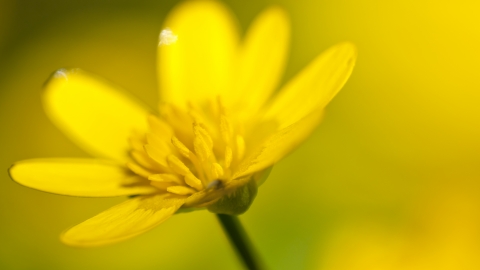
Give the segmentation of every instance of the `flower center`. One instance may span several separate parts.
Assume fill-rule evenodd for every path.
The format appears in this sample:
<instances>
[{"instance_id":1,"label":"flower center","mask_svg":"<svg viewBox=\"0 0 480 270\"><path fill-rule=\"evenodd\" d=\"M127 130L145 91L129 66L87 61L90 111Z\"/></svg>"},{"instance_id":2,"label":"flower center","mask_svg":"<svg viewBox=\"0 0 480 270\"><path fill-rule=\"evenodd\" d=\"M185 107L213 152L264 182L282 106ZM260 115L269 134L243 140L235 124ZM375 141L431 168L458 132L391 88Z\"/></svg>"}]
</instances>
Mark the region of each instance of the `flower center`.
<instances>
[{"instance_id":1,"label":"flower center","mask_svg":"<svg viewBox=\"0 0 480 270\"><path fill-rule=\"evenodd\" d=\"M127 163L127 167L135 173L149 180L151 184L160 190L182 196L188 196L205 189L214 189L231 180L232 172L245 155L245 144L242 125L229 116L219 97L216 101L210 102L206 108L200 108L189 103L186 110L169 104L161 105L159 117L152 115L148 116L148 121L150 129L147 134L133 134L130 139L133 161Z\"/></svg>"}]
</instances>

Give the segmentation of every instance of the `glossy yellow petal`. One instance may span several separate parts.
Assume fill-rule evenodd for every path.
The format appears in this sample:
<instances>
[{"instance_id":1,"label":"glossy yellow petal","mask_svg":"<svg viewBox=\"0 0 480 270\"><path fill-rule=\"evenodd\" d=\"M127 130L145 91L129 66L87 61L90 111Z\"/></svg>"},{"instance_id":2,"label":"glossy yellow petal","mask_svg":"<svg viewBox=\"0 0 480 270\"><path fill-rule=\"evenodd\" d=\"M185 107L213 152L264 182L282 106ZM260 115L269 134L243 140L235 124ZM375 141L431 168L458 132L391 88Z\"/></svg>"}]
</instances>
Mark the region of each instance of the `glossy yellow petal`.
<instances>
[{"instance_id":1,"label":"glossy yellow petal","mask_svg":"<svg viewBox=\"0 0 480 270\"><path fill-rule=\"evenodd\" d=\"M323 113L323 109L318 109L299 121L291 125L276 132L262 143L260 147L259 147L243 161L233 175L233 179L237 179L260 171L269 167L278 161L289 153L308 137L322 119Z\"/></svg>"},{"instance_id":2,"label":"glossy yellow petal","mask_svg":"<svg viewBox=\"0 0 480 270\"><path fill-rule=\"evenodd\" d=\"M212 1L190 1L180 5L171 12L165 21L164 28L161 33L158 50L160 94L162 101L173 103L183 107L186 105L186 101L192 101L202 106L207 99L215 98L219 94L224 94L228 98L228 93L232 91L232 77L234 73L234 65L238 44L238 31L232 15L222 4Z\"/></svg>"},{"instance_id":3,"label":"glossy yellow petal","mask_svg":"<svg viewBox=\"0 0 480 270\"><path fill-rule=\"evenodd\" d=\"M125 168L114 162L106 160L90 159L34 159L17 162L9 170L11 178L20 184L32 188L47 192L64 195L92 197L107 197L129 195L148 194L156 191L148 182L139 177L132 174Z\"/></svg>"},{"instance_id":4,"label":"glossy yellow petal","mask_svg":"<svg viewBox=\"0 0 480 270\"><path fill-rule=\"evenodd\" d=\"M74 141L94 156L106 157L121 161L125 161L129 159L128 153L129 147L128 139L134 130L143 131L147 130L147 109L141 106L128 96L106 82L78 69L68 70L61 69L55 73L45 86L44 103L46 111L52 121Z\"/></svg>"},{"instance_id":5,"label":"glossy yellow petal","mask_svg":"<svg viewBox=\"0 0 480 270\"><path fill-rule=\"evenodd\" d=\"M289 19L284 10L278 7L271 7L257 17L248 30L244 42L241 47L239 63L238 77L234 86L237 87L235 93L239 103L235 105L244 112L250 115L255 114L263 105L278 85L285 67L289 45L290 29Z\"/></svg>"},{"instance_id":6,"label":"glossy yellow petal","mask_svg":"<svg viewBox=\"0 0 480 270\"><path fill-rule=\"evenodd\" d=\"M275 119L279 122L281 128L286 127L296 122L312 112L320 108L324 108L343 86L349 77L355 64L357 54L356 47L350 43L342 43L332 47L320 55L286 85L268 108L266 114L266 118Z\"/></svg>"},{"instance_id":7,"label":"glossy yellow petal","mask_svg":"<svg viewBox=\"0 0 480 270\"><path fill-rule=\"evenodd\" d=\"M178 199L174 198L169 194L162 194L153 196L141 196L130 199L103 212L94 217L87 220L82 223L75 226L61 235L61 240L66 244L74 246L87 247L105 245L125 240L150 230L170 217L179 209L184 202L184 199Z\"/></svg>"}]
</instances>

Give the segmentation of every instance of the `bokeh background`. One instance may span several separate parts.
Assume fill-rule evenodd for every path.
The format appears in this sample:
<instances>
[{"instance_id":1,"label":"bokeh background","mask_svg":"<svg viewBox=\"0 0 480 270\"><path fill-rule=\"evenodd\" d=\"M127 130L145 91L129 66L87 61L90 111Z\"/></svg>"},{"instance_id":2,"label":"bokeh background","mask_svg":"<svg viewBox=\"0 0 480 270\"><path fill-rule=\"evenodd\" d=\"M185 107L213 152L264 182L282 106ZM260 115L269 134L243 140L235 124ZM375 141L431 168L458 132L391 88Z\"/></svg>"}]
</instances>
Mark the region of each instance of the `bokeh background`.
<instances>
[{"instance_id":1,"label":"bokeh background","mask_svg":"<svg viewBox=\"0 0 480 270\"><path fill-rule=\"evenodd\" d=\"M275 167L250 210L240 218L270 269L480 269L480 82L478 73L480 60L480 3L474 0L399 0L391 1L369 0L266 0L250 1L230 0L225 3L234 11L244 31L257 13L273 3L282 6L290 13L293 29L290 58L284 81L288 80L320 52L337 42L349 40L359 47L359 59L351 79L330 105L324 122L307 142ZM104 77L131 91L142 100L153 106L157 101L156 62L156 45L163 18L178 1L120 1L0 0L0 169L0 269L243 269L214 216L206 211L177 215L150 232L117 245L91 249L80 249L64 246L57 240L60 232L123 200L75 198L48 194L23 187L8 179L7 168L17 160L40 157L87 157L84 153L51 124L43 112L40 99L42 84L53 71L60 67L80 67Z\"/></svg>"}]
</instances>

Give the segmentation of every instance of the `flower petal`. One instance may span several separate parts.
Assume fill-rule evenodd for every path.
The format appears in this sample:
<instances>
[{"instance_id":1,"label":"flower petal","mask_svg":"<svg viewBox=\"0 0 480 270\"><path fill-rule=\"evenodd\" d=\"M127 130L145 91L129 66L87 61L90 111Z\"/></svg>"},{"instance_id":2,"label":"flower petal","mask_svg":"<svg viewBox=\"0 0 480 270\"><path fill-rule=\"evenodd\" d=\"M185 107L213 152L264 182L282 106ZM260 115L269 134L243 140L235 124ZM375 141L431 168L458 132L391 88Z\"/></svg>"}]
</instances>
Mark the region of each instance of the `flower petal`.
<instances>
[{"instance_id":1,"label":"flower petal","mask_svg":"<svg viewBox=\"0 0 480 270\"><path fill-rule=\"evenodd\" d=\"M180 5L170 13L165 22L165 28L161 31L158 49L160 93L162 100L183 107L189 99L198 104L202 104L210 98L216 98L220 93L228 98L228 94L231 90L234 62L237 53L238 39L238 31L232 15L227 8L218 2L210 1L190 1Z\"/></svg>"},{"instance_id":2,"label":"flower petal","mask_svg":"<svg viewBox=\"0 0 480 270\"><path fill-rule=\"evenodd\" d=\"M73 227L61 235L61 240L67 245L86 247L105 245L125 240L150 230L170 217L183 205L184 199L171 198L171 194L162 194L153 196L141 196L130 199L107 210Z\"/></svg>"},{"instance_id":3,"label":"flower petal","mask_svg":"<svg viewBox=\"0 0 480 270\"><path fill-rule=\"evenodd\" d=\"M286 85L268 108L265 115L266 119L273 118L278 120L281 128L286 127L296 122L312 112L318 109L324 108L343 86L349 77L354 67L357 54L355 45L349 43L342 43L332 47L320 55L307 67L303 70Z\"/></svg>"},{"instance_id":4,"label":"flower petal","mask_svg":"<svg viewBox=\"0 0 480 270\"><path fill-rule=\"evenodd\" d=\"M232 178L235 179L258 172L271 166L289 153L308 137L322 119L323 115L323 109L318 109L299 121L291 125L276 132L267 139L240 164L238 168L234 173Z\"/></svg>"},{"instance_id":5,"label":"flower petal","mask_svg":"<svg viewBox=\"0 0 480 270\"><path fill-rule=\"evenodd\" d=\"M39 190L63 195L93 197L106 197L143 194L147 194L157 191L154 187L150 186L146 181L132 174L125 168L111 161L94 159L33 159L18 162L13 165L9 171L11 178L22 185Z\"/></svg>"},{"instance_id":6,"label":"flower petal","mask_svg":"<svg viewBox=\"0 0 480 270\"><path fill-rule=\"evenodd\" d=\"M88 152L96 156L106 157L121 161L129 160L128 152L129 146L128 140L133 130L147 131L147 120L148 111L145 107L141 106L128 96L122 93L116 88L104 81L96 78L83 71L76 69L68 70L62 69L57 71L47 83L45 87L44 100L45 109L52 121L74 141Z\"/></svg>"},{"instance_id":7,"label":"flower petal","mask_svg":"<svg viewBox=\"0 0 480 270\"><path fill-rule=\"evenodd\" d=\"M245 39L241 47L237 82L234 84L237 88L237 99L241 100L237 105L242 111L251 115L256 113L263 105L278 85L285 68L290 35L290 28L289 19L284 10L278 7L271 7L259 15L248 29Z\"/></svg>"}]
</instances>

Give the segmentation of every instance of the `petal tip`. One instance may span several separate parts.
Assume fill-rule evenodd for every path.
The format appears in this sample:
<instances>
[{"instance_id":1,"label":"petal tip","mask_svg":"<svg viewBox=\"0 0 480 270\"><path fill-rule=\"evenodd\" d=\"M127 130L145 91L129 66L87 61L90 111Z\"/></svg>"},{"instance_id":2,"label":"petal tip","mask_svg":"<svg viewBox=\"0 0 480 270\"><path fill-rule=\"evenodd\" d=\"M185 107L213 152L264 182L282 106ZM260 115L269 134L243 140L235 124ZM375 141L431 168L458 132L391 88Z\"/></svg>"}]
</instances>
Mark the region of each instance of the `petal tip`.
<instances>
[{"instance_id":1,"label":"petal tip","mask_svg":"<svg viewBox=\"0 0 480 270\"><path fill-rule=\"evenodd\" d=\"M60 242L68 246L78 248L88 248L105 246L111 244L113 244L121 241L114 241L110 242L106 241L83 241L74 237L73 238L70 234L70 230L74 228L75 227L72 227L62 232L59 237Z\"/></svg>"},{"instance_id":2,"label":"petal tip","mask_svg":"<svg viewBox=\"0 0 480 270\"><path fill-rule=\"evenodd\" d=\"M67 234L69 230L66 230L60 234L59 239L63 244L73 247L85 247L85 245L83 245L65 236Z\"/></svg>"},{"instance_id":3,"label":"petal tip","mask_svg":"<svg viewBox=\"0 0 480 270\"><path fill-rule=\"evenodd\" d=\"M78 248L88 248L105 246L107 245L116 243L121 241L122 240L112 241L83 241L77 237L72 236L71 230L75 228L76 227L72 227L62 232L59 237L60 242L68 246Z\"/></svg>"},{"instance_id":4,"label":"petal tip","mask_svg":"<svg viewBox=\"0 0 480 270\"><path fill-rule=\"evenodd\" d=\"M18 163L13 163L7 170L7 172L11 180L13 180L13 181L18 183L18 181L14 178L14 174L13 171L15 167L17 164Z\"/></svg>"},{"instance_id":5,"label":"petal tip","mask_svg":"<svg viewBox=\"0 0 480 270\"><path fill-rule=\"evenodd\" d=\"M28 160L23 160L25 161L18 161L12 164L8 169L8 174L11 180L25 187L27 187L32 188L24 181L22 181L22 177L18 175L18 171L19 167L21 164L26 162Z\"/></svg>"},{"instance_id":6,"label":"petal tip","mask_svg":"<svg viewBox=\"0 0 480 270\"><path fill-rule=\"evenodd\" d=\"M168 18L174 18L180 15L191 13L196 13L198 12L203 13L206 15L213 12L218 14L218 12L226 14L233 15L232 14L229 8L221 2L212 0L199 0L197 1L186 1L177 5L169 12L168 17L164 22L168 22L169 20Z\"/></svg>"},{"instance_id":7,"label":"petal tip","mask_svg":"<svg viewBox=\"0 0 480 270\"><path fill-rule=\"evenodd\" d=\"M267 8L255 18L255 24L259 24L264 26L262 27L268 27L272 31L277 32L283 30L286 39L288 40L290 35L290 17L288 13L282 6L278 5L272 5Z\"/></svg>"},{"instance_id":8,"label":"petal tip","mask_svg":"<svg viewBox=\"0 0 480 270\"><path fill-rule=\"evenodd\" d=\"M56 95L55 90L59 91L57 87L51 87L58 83L67 82L72 74L80 72L80 69L76 68L60 68L53 72L44 83L43 86L42 100L44 108L48 109L51 105L52 100Z\"/></svg>"},{"instance_id":9,"label":"petal tip","mask_svg":"<svg viewBox=\"0 0 480 270\"><path fill-rule=\"evenodd\" d=\"M350 55L350 57L347 57L347 63L352 65L352 67L355 63L356 59L358 55L358 50L356 45L352 42L348 41L345 41L340 43L333 47L337 50L342 54L347 56Z\"/></svg>"},{"instance_id":10,"label":"petal tip","mask_svg":"<svg viewBox=\"0 0 480 270\"><path fill-rule=\"evenodd\" d=\"M268 7L266 9L263 14L268 15L278 20L282 20L288 22L290 21L290 17L288 13L282 6L278 5L275 4Z\"/></svg>"},{"instance_id":11,"label":"petal tip","mask_svg":"<svg viewBox=\"0 0 480 270\"><path fill-rule=\"evenodd\" d=\"M135 235L128 237L118 237L111 239L105 239L101 237L93 237L85 235L85 231L79 231L78 227L82 225L83 223L77 225L69 228L63 231L59 236L59 240L64 244L71 247L82 248L88 248L105 246L123 241L135 236ZM88 221L87 219L84 223Z\"/></svg>"},{"instance_id":12,"label":"petal tip","mask_svg":"<svg viewBox=\"0 0 480 270\"><path fill-rule=\"evenodd\" d=\"M52 73L50 75L43 85L43 88L46 88L53 80L60 79L68 80L68 76L71 74L76 73L82 71L78 68L60 68L58 69Z\"/></svg>"}]
</instances>

